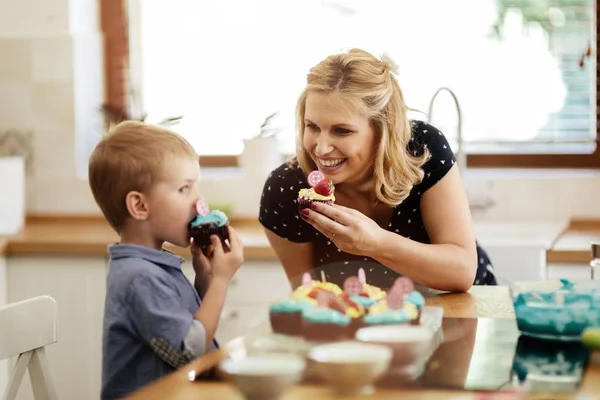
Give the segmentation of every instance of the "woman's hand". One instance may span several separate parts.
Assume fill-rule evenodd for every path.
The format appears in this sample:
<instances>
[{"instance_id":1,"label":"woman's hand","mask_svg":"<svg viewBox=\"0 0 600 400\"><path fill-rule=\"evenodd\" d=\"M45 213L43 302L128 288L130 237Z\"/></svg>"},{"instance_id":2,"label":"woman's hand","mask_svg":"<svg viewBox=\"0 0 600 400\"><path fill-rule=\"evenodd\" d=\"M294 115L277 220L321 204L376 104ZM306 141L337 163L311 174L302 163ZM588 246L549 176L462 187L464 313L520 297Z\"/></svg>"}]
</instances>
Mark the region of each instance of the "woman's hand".
<instances>
[{"instance_id":1,"label":"woman's hand","mask_svg":"<svg viewBox=\"0 0 600 400\"><path fill-rule=\"evenodd\" d=\"M370 256L374 251L382 235L385 231L374 221L357 210L338 205L331 205L315 202L311 204L311 210L306 209L302 210L302 216L303 220L312 225L320 232L327 237L341 250L351 254L363 256Z\"/></svg>"}]
</instances>

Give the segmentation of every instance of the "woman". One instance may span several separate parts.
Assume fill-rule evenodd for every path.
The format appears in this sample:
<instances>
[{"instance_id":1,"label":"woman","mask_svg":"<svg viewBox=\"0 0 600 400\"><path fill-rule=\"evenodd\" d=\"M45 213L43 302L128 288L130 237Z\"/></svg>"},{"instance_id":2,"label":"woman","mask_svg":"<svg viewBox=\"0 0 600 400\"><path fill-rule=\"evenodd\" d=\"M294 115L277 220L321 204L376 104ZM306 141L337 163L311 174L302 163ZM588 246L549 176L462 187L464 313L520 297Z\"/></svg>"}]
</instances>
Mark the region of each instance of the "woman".
<instances>
[{"instance_id":1,"label":"woman","mask_svg":"<svg viewBox=\"0 0 600 400\"><path fill-rule=\"evenodd\" d=\"M345 53L330 56L311 69L307 77L307 85L297 104L298 139L296 158L272 171L264 186L259 216L269 241L283 266L290 281L295 283L304 272L310 271L318 280L322 269L329 280L340 285L348 275L356 275L359 266L366 270L368 283L388 289L398 275L408 276L420 284L437 290L466 291L474 284L496 284L488 257L475 241L468 202L454 156L445 137L436 128L423 122L408 120L402 93L396 80L393 62L385 57L381 61L359 48ZM308 187L306 176L316 168L335 185L335 205L317 204L315 208L298 213L297 202L298 189Z\"/></svg>"}]
</instances>

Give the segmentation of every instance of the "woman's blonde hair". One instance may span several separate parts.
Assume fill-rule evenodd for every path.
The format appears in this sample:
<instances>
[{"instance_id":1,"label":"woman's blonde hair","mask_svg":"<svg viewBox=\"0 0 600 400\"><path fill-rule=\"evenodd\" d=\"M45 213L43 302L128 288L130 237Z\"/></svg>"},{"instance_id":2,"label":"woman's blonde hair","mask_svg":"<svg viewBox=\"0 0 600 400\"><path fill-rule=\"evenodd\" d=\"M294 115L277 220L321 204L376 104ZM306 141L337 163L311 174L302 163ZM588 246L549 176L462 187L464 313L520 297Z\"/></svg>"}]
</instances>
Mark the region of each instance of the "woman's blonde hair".
<instances>
[{"instance_id":1,"label":"woman's blonde hair","mask_svg":"<svg viewBox=\"0 0 600 400\"><path fill-rule=\"evenodd\" d=\"M393 206L400 204L408 197L413 186L422 181L424 173L421 167L429 158L428 150L411 153L407 147L412 137L411 123L407 116L407 111L402 92L394 75L396 66L390 58L384 55L380 60L369 53L360 49L352 49L345 53L331 55L311 69L307 77L307 85L298 99L296 113L298 132L296 158L292 163L297 163L305 173L317 168L315 164L303 146L304 120L307 96L311 91L328 94L336 92L341 94L356 107L357 111L368 118L376 136L378 147L373 165L376 197L380 202Z\"/></svg>"}]
</instances>

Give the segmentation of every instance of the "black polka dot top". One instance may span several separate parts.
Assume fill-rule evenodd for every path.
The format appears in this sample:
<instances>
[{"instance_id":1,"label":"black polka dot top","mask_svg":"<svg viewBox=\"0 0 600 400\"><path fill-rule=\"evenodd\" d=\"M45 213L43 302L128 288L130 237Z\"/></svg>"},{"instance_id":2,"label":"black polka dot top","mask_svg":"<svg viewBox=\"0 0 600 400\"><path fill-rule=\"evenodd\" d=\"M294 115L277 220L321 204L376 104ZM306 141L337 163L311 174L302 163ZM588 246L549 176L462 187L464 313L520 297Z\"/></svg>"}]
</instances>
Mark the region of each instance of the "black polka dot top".
<instances>
[{"instance_id":1,"label":"black polka dot top","mask_svg":"<svg viewBox=\"0 0 600 400\"><path fill-rule=\"evenodd\" d=\"M356 275L361 267L366 271L367 283L388 289L399 274L370 258L349 254L341 251L326 237L300 218L297 203L297 196L299 189L309 187L304 172L298 167L294 168L285 163L273 171L265 182L260 203L259 220L263 226L283 238L296 243L314 242L315 248L315 270L311 271L315 278L320 280L322 269L328 281L341 285L347 276ZM434 127L421 121L412 121L412 136L408 149L416 154L421 154L426 147L430 150L431 158L422 167L425 173L423 181L414 186L410 194L400 205L396 206L391 220L387 226L387 230L422 243L431 243L422 220L420 210L420 201L422 195L444 177L456 161L455 157L444 135ZM497 285L490 261L484 250L477 244L478 266L474 285Z\"/></svg>"}]
</instances>

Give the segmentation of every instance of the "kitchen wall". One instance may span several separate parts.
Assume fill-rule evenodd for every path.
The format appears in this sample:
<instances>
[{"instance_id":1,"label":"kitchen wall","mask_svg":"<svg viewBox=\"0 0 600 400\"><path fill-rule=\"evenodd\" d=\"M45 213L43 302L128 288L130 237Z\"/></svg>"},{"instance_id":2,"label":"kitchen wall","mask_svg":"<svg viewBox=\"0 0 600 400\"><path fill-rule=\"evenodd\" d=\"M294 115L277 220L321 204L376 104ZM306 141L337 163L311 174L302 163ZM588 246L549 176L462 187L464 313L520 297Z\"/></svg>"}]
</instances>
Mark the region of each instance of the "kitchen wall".
<instances>
[{"instance_id":1,"label":"kitchen wall","mask_svg":"<svg viewBox=\"0 0 600 400\"><path fill-rule=\"evenodd\" d=\"M34 159L27 180L27 210L31 213L90 214L98 211L85 180L78 177L85 174L85 160L91 147L101 132L103 121L99 109L103 99L102 40L98 27L98 9L96 0L23 0L16 2L0 1L0 129L13 128L32 131L34 135ZM544 221L578 217L600 217L600 210L595 199L600 199L600 171L512 171L468 170L465 175L467 189L475 206L473 210L475 219L490 220ZM233 204L234 214L247 217L256 216L263 181L246 179L241 172L215 171L204 170L202 189L208 199L215 202ZM485 209L478 208L480 204L487 205Z\"/></svg>"}]
</instances>

